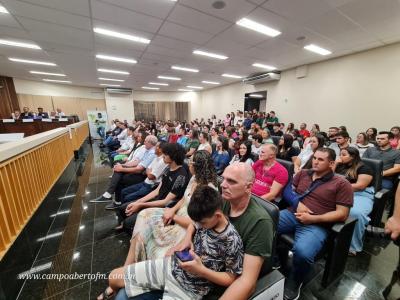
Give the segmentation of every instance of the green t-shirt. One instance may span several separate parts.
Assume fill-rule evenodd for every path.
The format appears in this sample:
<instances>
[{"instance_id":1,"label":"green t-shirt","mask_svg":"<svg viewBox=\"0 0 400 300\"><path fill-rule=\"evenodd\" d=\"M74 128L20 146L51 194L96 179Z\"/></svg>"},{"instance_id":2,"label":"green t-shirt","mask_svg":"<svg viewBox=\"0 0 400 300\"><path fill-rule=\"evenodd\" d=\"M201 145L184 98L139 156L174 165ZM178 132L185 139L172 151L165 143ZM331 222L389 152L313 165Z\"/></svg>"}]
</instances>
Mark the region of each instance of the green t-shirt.
<instances>
[{"instance_id":1,"label":"green t-shirt","mask_svg":"<svg viewBox=\"0 0 400 300\"><path fill-rule=\"evenodd\" d=\"M186 151L188 151L192 148L193 148L197 149L200 143L198 139L193 139L195 140L189 139L188 140L186 144Z\"/></svg>"},{"instance_id":2,"label":"green t-shirt","mask_svg":"<svg viewBox=\"0 0 400 300\"><path fill-rule=\"evenodd\" d=\"M238 232L242 240L244 247L244 253L255 256L260 256L266 259L271 259L272 254L273 232L273 222L271 218L264 208L255 201L252 198L245 212L238 217L229 217L230 221ZM222 295L226 288L218 286L211 290L209 294L202 298L204 299L211 300L217 299ZM230 208L230 202L225 202L223 206L223 211L225 215L229 216Z\"/></svg>"},{"instance_id":3,"label":"green t-shirt","mask_svg":"<svg viewBox=\"0 0 400 300\"><path fill-rule=\"evenodd\" d=\"M270 123L274 123L274 124L279 122L278 118L276 117L269 117L268 119L267 117L267 122Z\"/></svg>"}]
</instances>

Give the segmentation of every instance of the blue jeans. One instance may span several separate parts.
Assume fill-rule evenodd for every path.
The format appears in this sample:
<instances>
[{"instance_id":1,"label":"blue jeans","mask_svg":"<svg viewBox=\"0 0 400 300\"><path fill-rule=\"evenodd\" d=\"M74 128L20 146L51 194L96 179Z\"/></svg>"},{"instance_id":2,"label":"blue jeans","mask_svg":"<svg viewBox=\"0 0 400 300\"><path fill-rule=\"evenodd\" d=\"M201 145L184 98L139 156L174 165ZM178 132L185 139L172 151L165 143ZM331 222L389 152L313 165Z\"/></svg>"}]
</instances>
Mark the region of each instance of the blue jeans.
<instances>
[{"instance_id":1,"label":"blue jeans","mask_svg":"<svg viewBox=\"0 0 400 300\"><path fill-rule=\"evenodd\" d=\"M391 179L387 179L383 178L382 181L382 188L390 190L392 190L393 186L393 181Z\"/></svg>"},{"instance_id":2,"label":"blue jeans","mask_svg":"<svg viewBox=\"0 0 400 300\"><path fill-rule=\"evenodd\" d=\"M113 141L113 137L112 136L108 136L103 143L104 145L108 145Z\"/></svg>"},{"instance_id":3,"label":"blue jeans","mask_svg":"<svg viewBox=\"0 0 400 300\"><path fill-rule=\"evenodd\" d=\"M162 299L163 293L163 291L154 291L148 292L144 294L133 297L128 297L124 288L121 288L118 292L114 300L157 300Z\"/></svg>"},{"instance_id":4,"label":"blue jeans","mask_svg":"<svg viewBox=\"0 0 400 300\"><path fill-rule=\"evenodd\" d=\"M328 236L328 230L322 226L310 224L309 225L305 225L299 222L291 211L287 209L280 211L280 215L278 229L278 235L283 234L294 233L294 244L292 249L293 253L293 267L289 276L299 283L304 281L304 279L312 267L315 258L322 248Z\"/></svg>"},{"instance_id":5,"label":"blue jeans","mask_svg":"<svg viewBox=\"0 0 400 300\"><path fill-rule=\"evenodd\" d=\"M97 128L97 132L99 136L103 139L105 138L105 128L101 126Z\"/></svg>"},{"instance_id":6,"label":"blue jeans","mask_svg":"<svg viewBox=\"0 0 400 300\"><path fill-rule=\"evenodd\" d=\"M125 188L121 190L121 204L126 203L134 201L146 195L152 191L153 186L145 183L146 182L141 182Z\"/></svg>"},{"instance_id":7,"label":"blue jeans","mask_svg":"<svg viewBox=\"0 0 400 300\"><path fill-rule=\"evenodd\" d=\"M353 206L350 210L350 216L357 219L358 221L355 226L351 242L350 249L352 251L361 252L363 248L363 239L365 230L370 220L369 215L373 208L374 200L374 187L369 187L362 191L354 192L354 201Z\"/></svg>"}]
</instances>

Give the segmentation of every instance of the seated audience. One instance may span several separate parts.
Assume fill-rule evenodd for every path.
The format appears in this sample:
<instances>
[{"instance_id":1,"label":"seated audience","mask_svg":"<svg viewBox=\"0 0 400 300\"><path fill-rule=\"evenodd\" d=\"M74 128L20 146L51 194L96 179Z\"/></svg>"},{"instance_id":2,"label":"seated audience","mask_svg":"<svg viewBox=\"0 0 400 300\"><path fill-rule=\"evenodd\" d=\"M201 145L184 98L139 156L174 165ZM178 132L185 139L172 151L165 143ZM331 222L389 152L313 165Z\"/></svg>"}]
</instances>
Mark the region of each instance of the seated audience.
<instances>
[{"instance_id":1,"label":"seated audience","mask_svg":"<svg viewBox=\"0 0 400 300\"><path fill-rule=\"evenodd\" d=\"M108 145L113 142L116 138L122 131L123 130L121 126L120 127L121 122L117 121L115 121L114 126L115 124L115 128L111 130L111 131L107 136L105 140L100 144L100 148L106 147Z\"/></svg>"},{"instance_id":2,"label":"seated audience","mask_svg":"<svg viewBox=\"0 0 400 300\"><path fill-rule=\"evenodd\" d=\"M350 137L347 131L339 131L336 135L335 142L331 142L331 143L329 146L329 148L334 150L337 158L340 154L340 150L348 148L350 145L349 141Z\"/></svg>"},{"instance_id":3,"label":"seated audience","mask_svg":"<svg viewBox=\"0 0 400 300\"><path fill-rule=\"evenodd\" d=\"M190 175L186 165L184 165L185 151L180 145L167 143L163 147L163 158L168 167L162 176L161 182L156 189L144 196L132 202L123 204L117 211L119 222L119 224L123 223L123 227L127 230L131 232L134 227L138 213L145 208L173 206L182 198L189 181Z\"/></svg>"},{"instance_id":4,"label":"seated audience","mask_svg":"<svg viewBox=\"0 0 400 300\"><path fill-rule=\"evenodd\" d=\"M212 144L216 144L218 139L219 133L219 128L217 127L213 127L210 132L211 138L211 142Z\"/></svg>"},{"instance_id":5,"label":"seated audience","mask_svg":"<svg viewBox=\"0 0 400 300\"><path fill-rule=\"evenodd\" d=\"M49 116L47 112L44 112L42 107L38 107L38 112L37 117L44 118L49 118Z\"/></svg>"},{"instance_id":6,"label":"seated audience","mask_svg":"<svg viewBox=\"0 0 400 300\"><path fill-rule=\"evenodd\" d=\"M117 163L114 167L112 177L108 187L105 193L99 197L89 201L93 203L102 202L108 202L112 200L112 196L115 192L115 203L120 205L120 194L122 189L127 186L142 182L146 177L143 173L145 170L151 163L155 157L155 146L157 143L157 137L150 135L146 137L144 145L140 147L129 156L127 162L121 164Z\"/></svg>"},{"instance_id":7,"label":"seated audience","mask_svg":"<svg viewBox=\"0 0 400 300\"><path fill-rule=\"evenodd\" d=\"M268 129L266 128L263 130L261 130L262 142L262 144L272 144L274 143L270 135L270 133Z\"/></svg>"},{"instance_id":8,"label":"seated audience","mask_svg":"<svg viewBox=\"0 0 400 300\"><path fill-rule=\"evenodd\" d=\"M328 236L329 226L335 222L342 222L346 220L349 214L349 210L353 203L353 193L352 188L349 182L341 176L334 174L332 170L334 166L336 157L334 150L327 148L319 148L314 154L312 170L302 170L296 174L293 180L293 187L296 193L300 195L306 195L298 204L298 206L292 206L287 209L280 211L280 216L278 230L278 234L287 234L291 233L295 235L295 240L292 251L293 253L293 264L288 277L285 281L284 299L298 299L303 281L306 277L312 266L315 258L323 246ZM284 264L288 258L281 254L281 263Z\"/></svg>"},{"instance_id":9,"label":"seated audience","mask_svg":"<svg viewBox=\"0 0 400 300\"><path fill-rule=\"evenodd\" d=\"M245 120L243 122L243 127L247 130L249 130L253 121L249 113L247 113L246 116Z\"/></svg>"},{"instance_id":10,"label":"seated audience","mask_svg":"<svg viewBox=\"0 0 400 300\"><path fill-rule=\"evenodd\" d=\"M197 149L197 151L204 150L210 153L211 155L212 151L212 148L208 140L209 140L209 136L208 133L204 132L201 132L199 135L199 141L200 143Z\"/></svg>"},{"instance_id":11,"label":"seated audience","mask_svg":"<svg viewBox=\"0 0 400 300\"><path fill-rule=\"evenodd\" d=\"M252 146L251 150L253 154L259 155L263 141L262 135L256 134L252 136Z\"/></svg>"},{"instance_id":12,"label":"seated audience","mask_svg":"<svg viewBox=\"0 0 400 300\"><path fill-rule=\"evenodd\" d=\"M368 138L368 142L373 144L376 145L377 145L376 140L377 134L378 132L376 128L372 127L366 130L367 138Z\"/></svg>"},{"instance_id":13,"label":"seated audience","mask_svg":"<svg viewBox=\"0 0 400 300\"><path fill-rule=\"evenodd\" d=\"M267 145L262 145L258 161L254 163L252 167L255 173L255 179L251 192L265 200L272 201L279 196L283 188L288 181L288 173L285 167L280 164L276 161L276 157L278 149L275 145L271 144L265 144Z\"/></svg>"},{"instance_id":14,"label":"seated audience","mask_svg":"<svg viewBox=\"0 0 400 300\"><path fill-rule=\"evenodd\" d=\"M303 140L310 136L310 132L307 130L307 126L306 123L301 123L300 126L300 131L299 129L300 136L301 136Z\"/></svg>"},{"instance_id":15,"label":"seated audience","mask_svg":"<svg viewBox=\"0 0 400 300\"><path fill-rule=\"evenodd\" d=\"M186 143L187 143L188 137L186 135L186 129L184 127L180 127L182 128L179 128L179 130L178 137L179 135L177 142L179 144L183 147L185 147Z\"/></svg>"},{"instance_id":16,"label":"seated audience","mask_svg":"<svg viewBox=\"0 0 400 300\"><path fill-rule=\"evenodd\" d=\"M212 156L217 173L218 174L222 174L227 165L228 167L230 160L228 141L227 137L219 136L218 139L216 146L216 150L212 155Z\"/></svg>"},{"instance_id":17,"label":"seated audience","mask_svg":"<svg viewBox=\"0 0 400 300\"><path fill-rule=\"evenodd\" d=\"M393 188L393 182L395 178L400 172L400 151L392 148L390 144L390 140L394 134L388 131L381 131L376 138L377 146L372 148L368 148L362 157L367 158L375 159L383 161L383 171L382 188L390 190Z\"/></svg>"},{"instance_id":18,"label":"seated audience","mask_svg":"<svg viewBox=\"0 0 400 300\"><path fill-rule=\"evenodd\" d=\"M399 144L400 136L400 128L399 126L395 126L390 129L392 130L390 130L393 135L393 137L390 141L391 147L394 149L400 150L400 142Z\"/></svg>"},{"instance_id":19,"label":"seated audience","mask_svg":"<svg viewBox=\"0 0 400 300\"><path fill-rule=\"evenodd\" d=\"M34 118L34 116L32 112L30 111L28 107L23 107L23 110L21 114L20 113L20 118L23 119L30 119Z\"/></svg>"},{"instance_id":20,"label":"seated audience","mask_svg":"<svg viewBox=\"0 0 400 300\"><path fill-rule=\"evenodd\" d=\"M191 261L180 260L178 255L174 255L149 261L144 261L111 271L109 283L113 290L124 288L128 297L140 295L152 290L164 290L163 299L202 299L217 284L228 288L243 271L243 244L239 234L222 211L223 202L221 197L216 189L206 186L200 186L194 192L188 207L188 213L190 217L196 224L189 225L185 239L185 246L178 250L190 250ZM150 273L154 276L145 275Z\"/></svg>"},{"instance_id":21,"label":"seated audience","mask_svg":"<svg viewBox=\"0 0 400 300\"><path fill-rule=\"evenodd\" d=\"M294 124L295 123L289 123L285 131L284 132L285 134L289 134L295 129Z\"/></svg>"},{"instance_id":22,"label":"seated audience","mask_svg":"<svg viewBox=\"0 0 400 300\"><path fill-rule=\"evenodd\" d=\"M270 111L269 115L266 119L266 123L267 127L273 136L275 134L272 134L272 133L274 125L277 125L279 123L279 119L277 118L275 113L274 111Z\"/></svg>"},{"instance_id":23,"label":"seated audience","mask_svg":"<svg viewBox=\"0 0 400 300\"><path fill-rule=\"evenodd\" d=\"M309 143L300 153L297 157L294 163L294 172L296 173L300 171L302 169L310 169L312 165L313 155L317 149L322 148L324 145L325 140L323 136L319 134L315 136L310 138L310 142Z\"/></svg>"},{"instance_id":24,"label":"seated audience","mask_svg":"<svg viewBox=\"0 0 400 300\"><path fill-rule=\"evenodd\" d=\"M190 130L188 135L188 139L185 146L186 153L186 157L191 157L197 149L200 143L199 138L199 133L197 129L193 129L191 130Z\"/></svg>"},{"instance_id":25,"label":"seated audience","mask_svg":"<svg viewBox=\"0 0 400 300\"><path fill-rule=\"evenodd\" d=\"M336 141L336 137L339 132L339 128L337 127L329 127L328 132L328 137L329 141L328 142L328 147L331 143L335 143Z\"/></svg>"},{"instance_id":26,"label":"seated audience","mask_svg":"<svg viewBox=\"0 0 400 300\"><path fill-rule=\"evenodd\" d=\"M273 130L271 132L271 136L282 136L283 134L282 130L280 129L280 125L281 124L277 123L273 125Z\"/></svg>"},{"instance_id":27,"label":"seated audience","mask_svg":"<svg viewBox=\"0 0 400 300\"><path fill-rule=\"evenodd\" d=\"M247 131L243 129L239 131L239 138L234 144L234 153L237 154L239 150L239 146L244 142L248 141L249 136Z\"/></svg>"},{"instance_id":28,"label":"seated audience","mask_svg":"<svg viewBox=\"0 0 400 300\"><path fill-rule=\"evenodd\" d=\"M288 134L285 134L280 138L278 148L277 158L293 162L295 161L300 152L300 148L294 147L293 146L294 139L292 135Z\"/></svg>"},{"instance_id":29,"label":"seated audience","mask_svg":"<svg viewBox=\"0 0 400 300\"><path fill-rule=\"evenodd\" d=\"M238 154L234 155L231 160L229 164L235 163L238 162L243 162L248 164L251 165L253 164L252 152L251 151L252 143L249 141L242 141L239 146Z\"/></svg>"},{"instance_id":30,"label":"seated audience","mask_svg":"<svg viewBox=\"0 0 400 300\"><path fill-rule=\"evenodd\" d=\"M363 156L364 152L369 148L372 147L376 146L375 145L369 142L368 139L367 135L363 132L361 132L357 135L356 140L356 144L354 145L353 146L357 148L360 154L360 156Z\"/></svg>"},{"instance_id":31,"label":"seated audience","mask_svg":"<svg viewBox=\"0 0 400 300\"><path fill-rule=\"evenodd\" d=\"M373 181L373 171L361 161L359 151L353 147L349 147L341 150L340 156L337 162L335 170L336 173L344 176L351 184L354 194L353 206L350 210L350 216L358 220L355 226L349 252L350 256L354 256L363 249L363 239L365 230L370 220L368 216L373 209L374 197L374 189L372 185Z\"/></svg>"},{"instance_id":32,"label":"seated audience","mask_svg":"<svg viewBox=\"0 0 400 300\"><path fill-rule=\"evenodd\" d=\"M127 129L127 136L125 140L123 140L119 148L116 150L109 153L109 156L111 164L115 163L113 162L121 161L128 157L129 155L132 151L134 146L134 142L133 137L135 129L131 126L130 125Z\"/></svg>"}]
</instances>

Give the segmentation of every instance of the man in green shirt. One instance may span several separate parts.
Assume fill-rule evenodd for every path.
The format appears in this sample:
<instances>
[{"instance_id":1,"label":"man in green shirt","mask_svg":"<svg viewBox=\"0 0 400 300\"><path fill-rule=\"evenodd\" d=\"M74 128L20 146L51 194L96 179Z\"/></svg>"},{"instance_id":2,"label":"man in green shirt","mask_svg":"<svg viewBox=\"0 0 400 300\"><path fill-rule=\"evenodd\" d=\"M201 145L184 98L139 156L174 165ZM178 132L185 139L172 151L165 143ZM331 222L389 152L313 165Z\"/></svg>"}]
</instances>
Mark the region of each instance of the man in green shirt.
<instances>
[{"instance_id":1,"label":"man in green shirt","mask_svg":"<svg viewBox=\"0 0 400 300\"><path fill-rule=\"evenodd\" d=\"M267 126L271 133L272 129L273 131L273 126L275 123L279 123L279 119L276 116L275 112L273 111L272 110L269 114L269 116L266 121L267 121Z\"/></svg>"}]
</instances>

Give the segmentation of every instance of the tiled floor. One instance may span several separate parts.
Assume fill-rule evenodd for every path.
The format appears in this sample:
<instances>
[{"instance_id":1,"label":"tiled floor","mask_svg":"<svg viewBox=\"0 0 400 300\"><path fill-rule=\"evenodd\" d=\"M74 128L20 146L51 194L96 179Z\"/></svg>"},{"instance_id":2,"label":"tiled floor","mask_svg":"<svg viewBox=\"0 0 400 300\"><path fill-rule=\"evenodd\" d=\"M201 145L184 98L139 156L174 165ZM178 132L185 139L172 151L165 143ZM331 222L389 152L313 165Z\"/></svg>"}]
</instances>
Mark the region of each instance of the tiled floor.
<instances>
[{"instance_id":1,"label":"tiled floor","mask_svg":"<svg viewBox=\"0 0 400 300\"><path fill-rule=\"evenodd\" d=\"M90 280L89 278L57 280L27 280L17 279L17 275L28 271L35 274L98 274L103 274L123 264L129 245L129 237L124 233L117 233L112 229L116 224L115 216L112 211L103 210L106 204L93 204L88 201L104 193L111 171L109 167L101 165L98 146L93 145L93 150L87 144L82 154L87 157L85 162L79 161L72 162L50 193L31 221L26 227L4 259L0 263L0 299L94 299L106 287L106 280ZM364 252L355 258L349 258L345 273L340 280L325 289L320 286L322 272L317 273L315 278L303 288L301 299L383 299L380 292L389 282L398 259L398 248L391 243L382 247L378 246L376 240L366 240ZM400 285L395 285L389 299L400 299ZM82 174L77 176L77 172Z\"/></svg>"}]
</instances>

